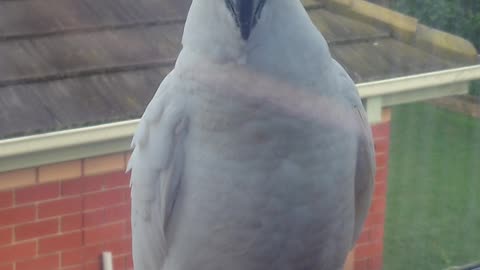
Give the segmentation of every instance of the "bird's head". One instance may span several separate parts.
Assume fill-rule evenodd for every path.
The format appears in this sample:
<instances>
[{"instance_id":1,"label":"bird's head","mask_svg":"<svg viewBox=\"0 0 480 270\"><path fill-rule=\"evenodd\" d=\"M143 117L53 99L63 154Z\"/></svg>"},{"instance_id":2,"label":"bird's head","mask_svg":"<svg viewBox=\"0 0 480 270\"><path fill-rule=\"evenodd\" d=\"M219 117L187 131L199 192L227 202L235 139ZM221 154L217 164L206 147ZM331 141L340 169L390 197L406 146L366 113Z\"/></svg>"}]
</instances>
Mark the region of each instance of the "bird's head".
<instances>
[{"instance_id":1,"label":"bird's head","mask_svg":"<svg viewBox=\"0 0 480 270\"><path fill-rule=\"evenodd\" d=\"M254 43L254 39L265 34L258 30L269 24L272 13L271 8L272 3L279 0L193 0L186 22L182 42L184 50L183 54L190 52L222 62L238 61L244 57L246 49L249 43ZM190 55L187 59L193 59ZM282 1L292 1L290 0L280 0Z\"/></svg>"},{"instance_id":2,"label":"bird's head","mask_svg":"<svg viewBox=\"0 0 480 270\"><path fill-rule=\"evenodd\" d=\"M259 26L267 25L272 14L272 4L280 0L193 0L187 19L184 31L183 41L183 45L192 48L211 51L219 48L231 50L238 50L243 47L252 40L255 31L262 27Z\"/></svg>"},{"instance_id":3,"label":"bird's head","mask_svg":"<svg viewBox=\"0 0 480 270\"><path fill-rule=\"evenodd\" d=\"M189 61L193 58L191 53L203 58L209 58L221 63L232 62L240 63L244 61L251 62L260 55L271 58L268 53L276 50L277 54L288 51L288 47L280 48L289 44L291 40L303 41L295 48L308 47L299 50L308 50L312 44L318 44L319 35L318 31L309 18L300 0L193 0L186 22L182 42L183 48L182 57Z\"/></svg>"},{"instance_id":4,"label":"bird's head","mask_svg":"<svg viewBox=\"0 0 480 270\"><path fill-rule=\"evenodd\" d=\"M234 21L243 40L248 40L252 31L261 17L262 11L264 7L267 0L224 0L226 7L230 13Z\"/></svg>"}]
</instances>

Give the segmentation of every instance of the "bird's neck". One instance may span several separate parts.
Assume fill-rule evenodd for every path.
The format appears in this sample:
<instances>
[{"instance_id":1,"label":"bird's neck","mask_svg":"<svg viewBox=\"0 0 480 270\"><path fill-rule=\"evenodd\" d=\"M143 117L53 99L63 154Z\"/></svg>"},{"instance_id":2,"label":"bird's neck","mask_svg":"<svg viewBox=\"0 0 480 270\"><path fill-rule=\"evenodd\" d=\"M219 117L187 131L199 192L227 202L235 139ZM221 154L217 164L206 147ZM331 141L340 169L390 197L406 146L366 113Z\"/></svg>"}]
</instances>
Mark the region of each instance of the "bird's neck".
<instances>
[{"instance_id":1,"label":"bird's neck","mask_svg":"<svg viewBox=\"0 0 480 270\"><path fill-rule=\"evenodd\" d=\"M239 32L235 31L236 27L235 22L224 5L223 1L213 0L193 0L185 25L182 41L183 48L182 55L188 54L190 61L194 58L204 58L211 62L222 63L236 62L243 57L246 46L246 42L242 40Z\"/></svg>"},{"instance_id":2,"label":"bird's neck","mask_svg":"<svg viewBox=\"0 0 480 270\"><path fill-rule=\"evenodd\" d=\"M277 78L284 78L293 83L304 84L311 86L313 84L312 79L321 80L323 76L328 76L332 61L331 55L326 41L311 20L300 1L284 0L276 0L275 4L269 10L271 14L264 14L269 17L269 23L259 24L256 34L254 33L247 49L249 52L246 63L257 71L270 75Z\"/></svg>"},{"instance_id":3,"label":"bird's neck","mask_svg":"<svg viewBox=\"0 0 480 270\"><path fill-rule=\"evenodd\" d=\"M220 64L244 64L260 72L264 72L276 77L292 76L296 80L301 80L306 76L311 77L311 74L306 74L305 70L315 70L319 72L331 62L331 56L326 41L312 23L300 0L281 0L267 1L261 18L247 43L242 40L230 15L218 1L206 0L194 0L191 7L185 27L183 39L183 49L176 64L184 64L188 65L195 64L200 65L205 61ZM311 64L310 69L301 68L305 64Z\"/></svg>"}]
</instances>

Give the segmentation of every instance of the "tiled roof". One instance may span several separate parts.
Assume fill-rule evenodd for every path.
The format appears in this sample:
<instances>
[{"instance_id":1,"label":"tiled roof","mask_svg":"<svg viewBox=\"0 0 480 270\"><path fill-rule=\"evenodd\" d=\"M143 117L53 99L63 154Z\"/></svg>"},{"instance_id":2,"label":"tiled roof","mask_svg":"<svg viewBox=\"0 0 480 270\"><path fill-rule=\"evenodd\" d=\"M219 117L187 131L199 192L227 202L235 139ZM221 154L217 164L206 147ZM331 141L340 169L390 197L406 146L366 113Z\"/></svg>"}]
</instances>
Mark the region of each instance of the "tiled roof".
<instances>
[{"instance_id":1,"label":"tiled roof","mask_svg":"<svg viewBox=\"0 0 480 270\"><path fill-rule=\"evenodd\" d=\"M2 0L0 4L0 138L5 138L135 118L139 117L161 81L170 70L181 47L181 35L185 19L191 0ZM319 0L305 0L308 12L331 46L332 54L347 70L356 82L371 81L467 65L465 61L453 57L443 58L413 45L397 39L388 25L361 19L355 16L349 16L330 7Z\"/></svg>"}]
</instances>

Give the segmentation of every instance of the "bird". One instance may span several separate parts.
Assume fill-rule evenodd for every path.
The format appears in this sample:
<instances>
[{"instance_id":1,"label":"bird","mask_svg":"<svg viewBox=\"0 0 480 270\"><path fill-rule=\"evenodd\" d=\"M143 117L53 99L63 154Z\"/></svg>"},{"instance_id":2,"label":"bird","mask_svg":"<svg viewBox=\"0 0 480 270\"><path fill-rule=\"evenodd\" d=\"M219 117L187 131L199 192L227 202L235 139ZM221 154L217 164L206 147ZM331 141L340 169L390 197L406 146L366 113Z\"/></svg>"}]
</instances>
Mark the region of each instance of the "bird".
<instances>
[{"instance_id":1,"label":"bird","mask_svg":"<svg viewBox=\"0 0 480 270\"><path fill-rule=\"evenodd\" d=\"M340 270L359 236L370 205L375 169L374 148L370 126L355 84L341 65L333 59L325 39L312 22L300 0L193 0L188 13L182 38L182 47L173 69L164 79L145 110L132 140L132 151L127 170L131 172L131 214L133 263L136 270L265 270Z\"/></svg>"}]
</instances>

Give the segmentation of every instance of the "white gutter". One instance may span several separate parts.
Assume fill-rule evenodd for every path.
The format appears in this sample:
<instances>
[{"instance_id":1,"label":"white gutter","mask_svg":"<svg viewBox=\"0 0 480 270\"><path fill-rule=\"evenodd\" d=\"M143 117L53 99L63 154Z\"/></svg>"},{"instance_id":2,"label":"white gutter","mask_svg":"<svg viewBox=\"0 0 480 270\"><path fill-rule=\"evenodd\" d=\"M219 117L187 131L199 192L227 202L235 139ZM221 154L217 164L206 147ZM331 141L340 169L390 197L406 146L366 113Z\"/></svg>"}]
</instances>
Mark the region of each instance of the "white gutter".
<instances>
[{"instance_id":1,"label":"white gutter","mask_svg":"<svg viewBox=\"0 0 480 270\"><path fill-rule=\"evenodd\" d=\"M469 90L469 82L480 79L480 65L475 65L466 67L452 69L420 74L379 81L357 84L360 95L364 100L370 122L375 123L381 121L381 112L383 107L401 104L421 101L448 96L456 95L467 94Z\"/></svg>"},{"instance_id":2,"label":"white gutter","mask_svg":"<svg viewBox=\"0 0 480 270\"><path fill-rule=\"evenodd\" d=\"M473 80L480 79L480 65L474 65L476 66L471 66L428 73L419 74L415 75L379 81L357 84L360 93L363 98L388 95L428 88L459 83L472 81Z\"/></svg>"},{"instance_id":3,"label":"white gutter","mask_svg":"<svg viewBox=\"0 0 480 270\"><path fill-rule=\"evenodd\" d=\"M125 151L129 151L131 138L139 120L132 120L89 127L22 137L12 139L0 140L0 172L17 169L32 167L59 162L96 156ZM472 66L386 80L357 84L361 96L365 102L370 122L375 123L381 119L381 112L383 107L410 102L414 102L451 95L464 94L468 92L468 83L473 80L480 79L480 65Z\"/></svg>"},{"instance_id":4,"label":"white gutter","mask_svg":"<svg viewBox=\"0 0 480 270\"><path fill-rule=\"evenodd\" d=\"M10 139L0 140L0 172L5 171L23 168L34 167L42 165L108 154L126 151L129 149L132 136L139 120L132 120L100 125L88 127L21 137Z\"/></svg>"},{"instance_id":5,"label":"white gutter","mask_svg":"<svg viewBox=\"0 0 480 270\"><path fill-rule=\"evenodd\" d=\"M0 141L0 158L22 154L26 154L34 152L39 152L47 150L53 150L78 145L102 142L129 137L132 135L139 120L138 119L101 125L55 132L47 133L36 135L21 137Z\"/></svg>"}]
</instances>

